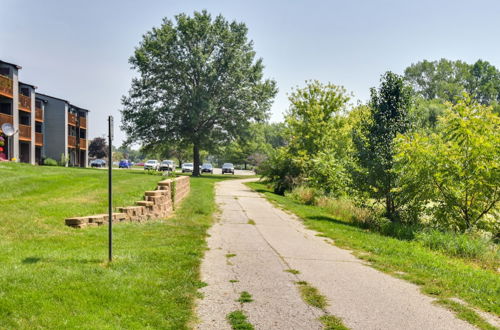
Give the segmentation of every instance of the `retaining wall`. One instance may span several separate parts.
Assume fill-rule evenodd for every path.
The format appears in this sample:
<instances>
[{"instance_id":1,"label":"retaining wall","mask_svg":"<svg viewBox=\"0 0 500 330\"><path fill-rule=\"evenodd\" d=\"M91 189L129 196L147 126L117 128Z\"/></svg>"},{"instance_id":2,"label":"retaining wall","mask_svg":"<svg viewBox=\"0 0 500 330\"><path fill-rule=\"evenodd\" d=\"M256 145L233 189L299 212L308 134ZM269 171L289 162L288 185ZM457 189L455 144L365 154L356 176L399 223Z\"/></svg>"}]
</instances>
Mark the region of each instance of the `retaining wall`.
<instances>
[{"instance_id":1,"label":"retaining wall","mask_svg":"<svg viewBox=\"0 0 500 330\"><path fill-rule=\"evenodd\" d=\"M144 195L144 200L136 202L136 206L119 207L117 212L112 214L113 222L122 222L126 221L141 222L154 219L165 218L169 216L173 213L175 207L189 194L190 188L190 178L187 176L181 176L173 179L169 179L158 182L157 186L157 190L146 191ZM82 228L102 225L108 223L109 219L108 213L88 216L74 217L65 219L65 224L75 228Z\"/></svg>"}]
</instances>

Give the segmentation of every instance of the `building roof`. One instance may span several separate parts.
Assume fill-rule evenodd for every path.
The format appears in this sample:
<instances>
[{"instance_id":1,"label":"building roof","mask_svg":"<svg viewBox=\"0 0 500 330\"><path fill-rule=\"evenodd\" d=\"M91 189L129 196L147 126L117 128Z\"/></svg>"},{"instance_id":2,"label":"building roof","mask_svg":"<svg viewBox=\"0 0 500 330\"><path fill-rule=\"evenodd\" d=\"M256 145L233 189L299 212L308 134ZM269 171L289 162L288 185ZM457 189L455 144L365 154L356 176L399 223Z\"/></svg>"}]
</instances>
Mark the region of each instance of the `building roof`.
<instances>
[{"instance_id":1,"label":"building roof","mask_svg":"<svg viewBox=\"0 0 500 330\"><path fill-rule=\"evenodd\" d=\"M75 108L81 111L90 112L89 110L82 108L79 107L72 104L68 101L67 100L56 97L41 93L37 93L36 95L42 96L58 100L62 101L66 103L70 106Z\"/></svg>"},{"instance_id":2,"label":"building roof","mask_svg":"<svg viewBox=\"0 0 500 330\"><path fill-rule=\"evenodd\" d=\"M19 82L19 84L26 85L33 88L33 89L37 89L38 87L37 86L22 82Z\"/></svg>"},{"instance_id":3,"label":"building roof","mask_svg":"<svg viewBox=\"0 0 500 330\"><path fill-rule=\"evenodd\" d=\"M38 96L42 96L58 100L65 102L69 104L69 100L68 102L67 100L56 97L41 93L37 93Z\"/></svg>"},{"instance_id":4,"label":"building roof","mask_svg":"<svg viewBox=\"0 0 500 330\"><path fill-rule=\"evenodd\" d=\"M1 63L13 66L17 68L18 69L22 69L22 67L16 64L11 63L0 60L0 64Z\"/></svg>"}]
</instances>

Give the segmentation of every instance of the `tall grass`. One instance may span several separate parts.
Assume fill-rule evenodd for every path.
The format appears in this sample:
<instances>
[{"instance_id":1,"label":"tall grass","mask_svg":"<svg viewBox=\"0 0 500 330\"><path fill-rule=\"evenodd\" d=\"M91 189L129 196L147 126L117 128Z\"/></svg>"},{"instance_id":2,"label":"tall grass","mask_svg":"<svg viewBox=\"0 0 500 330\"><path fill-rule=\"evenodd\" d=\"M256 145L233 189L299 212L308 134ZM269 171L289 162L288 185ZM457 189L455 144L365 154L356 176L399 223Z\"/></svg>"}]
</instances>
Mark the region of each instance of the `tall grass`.
<instances>
[{"instance_id":1,"label":"tall grass","mask_svg":"<svg viewBox=\"0 0 500 330\"><path fill-rule=\"evenodd\" d=\"M318 206L335 218L352 224L361 228L368 229L383 235L403 240L413 240L434 251L438 251L447 255L477 262L483 267L495 269L500 266L500 247L489 238L476 235L447 232L428 228L421 224L412 224L392 222L385 218L375 209L359 207L351 200L344 198L338 199L326 196L316 189L304 186L300 186L285 195L301 204Z\"/></svg>"},{"instance_id":2,"label":"tall grass","mask_svg":"<svg viewBox=\"0 0 500 330\"><path fill-rule=\"evenodd\" d=\"M418 232L414 238L423 245L433 250L439 251L451 256L454 256L463 258L476 260L490 265L494 267L500 265L500 250L497 244L494 244L490 239L483 237L475 237L468 234L463 234L447 232L443 232L435 229L431 229Z\"/></svg>"}]
</instances>

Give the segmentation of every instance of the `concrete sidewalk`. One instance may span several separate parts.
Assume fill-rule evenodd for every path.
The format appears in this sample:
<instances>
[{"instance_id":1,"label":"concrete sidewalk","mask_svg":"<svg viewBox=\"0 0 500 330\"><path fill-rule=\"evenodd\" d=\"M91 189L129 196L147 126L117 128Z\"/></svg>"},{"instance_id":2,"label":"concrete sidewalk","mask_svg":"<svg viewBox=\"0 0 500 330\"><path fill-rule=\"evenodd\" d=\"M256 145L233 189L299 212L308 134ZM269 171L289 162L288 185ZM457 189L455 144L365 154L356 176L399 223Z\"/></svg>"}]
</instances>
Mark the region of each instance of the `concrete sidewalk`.
<instances>
[{"instance_id":1,"label":"concrete sidewalk","mask_svg":"<svg viewBox=\"0 0 500 330\"><path fill-rule=\"evenodd\" d=\"M417 286L382 273L366 265L348 251L335 247L312 231L305 228L298 219L276 208L258 194L241 183L249 180L232 180L218 183L216 200L221 210L220 221L209 230L208 249L202 265L202 279L209 285L202 289L204 298L198 302L199 329L231 329L225 317L232 311L243 309L256 329L322 329L318 319L324 312L305 304L301 298L295 282L306 281L328 298L329 305L325 312L341 318L350 329L475 329L471 325L456 318L453 313L432 303L433 299L420 293ZM253 296L254 302L242 304L236 302L241 291L247 291ZM300 272L297 276L286 271L292 268ZM249 223L253 219L255 225Z\"/></svg>"}]
</instances>

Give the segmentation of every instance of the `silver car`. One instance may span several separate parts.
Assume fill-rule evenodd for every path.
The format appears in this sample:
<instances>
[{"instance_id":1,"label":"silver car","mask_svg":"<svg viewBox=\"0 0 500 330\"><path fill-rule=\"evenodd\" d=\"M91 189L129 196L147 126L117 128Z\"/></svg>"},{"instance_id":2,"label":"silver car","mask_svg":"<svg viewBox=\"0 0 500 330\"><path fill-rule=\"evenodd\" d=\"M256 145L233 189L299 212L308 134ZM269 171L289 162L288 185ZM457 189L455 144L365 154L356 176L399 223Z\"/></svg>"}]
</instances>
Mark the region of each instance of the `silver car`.
<instances>
[{"instance_id":1,"label":"silver car","mask_svg":"<svg viewBox=\"0 0 500 330\"><path fill-rule=\"evenodd\" d=\"M160 165L161 164L157 161L159 160L148 160L144 165L144 170L158 170Z\"/></svg>"},{"instance_id":2,"label":"silver car","mask_svg":"<svg viewBox=\"0 0 500 330\"><path fill-rule=\"evenodd\" d=\"M175 163L171 160L163 160L160 165L159 168L160 171L175 171Z\"/></svg>"},{"instance_id":3,"label":"silver car","mask_svg":"<svg viewBox=\"0 0 500 330\"><path fill-rule=\"evenodd\" d=\"M193 163L185 163L183 164L182 165L182 173L188 172L192 173L194 168Z\"/></svg>"}]
</instances>

